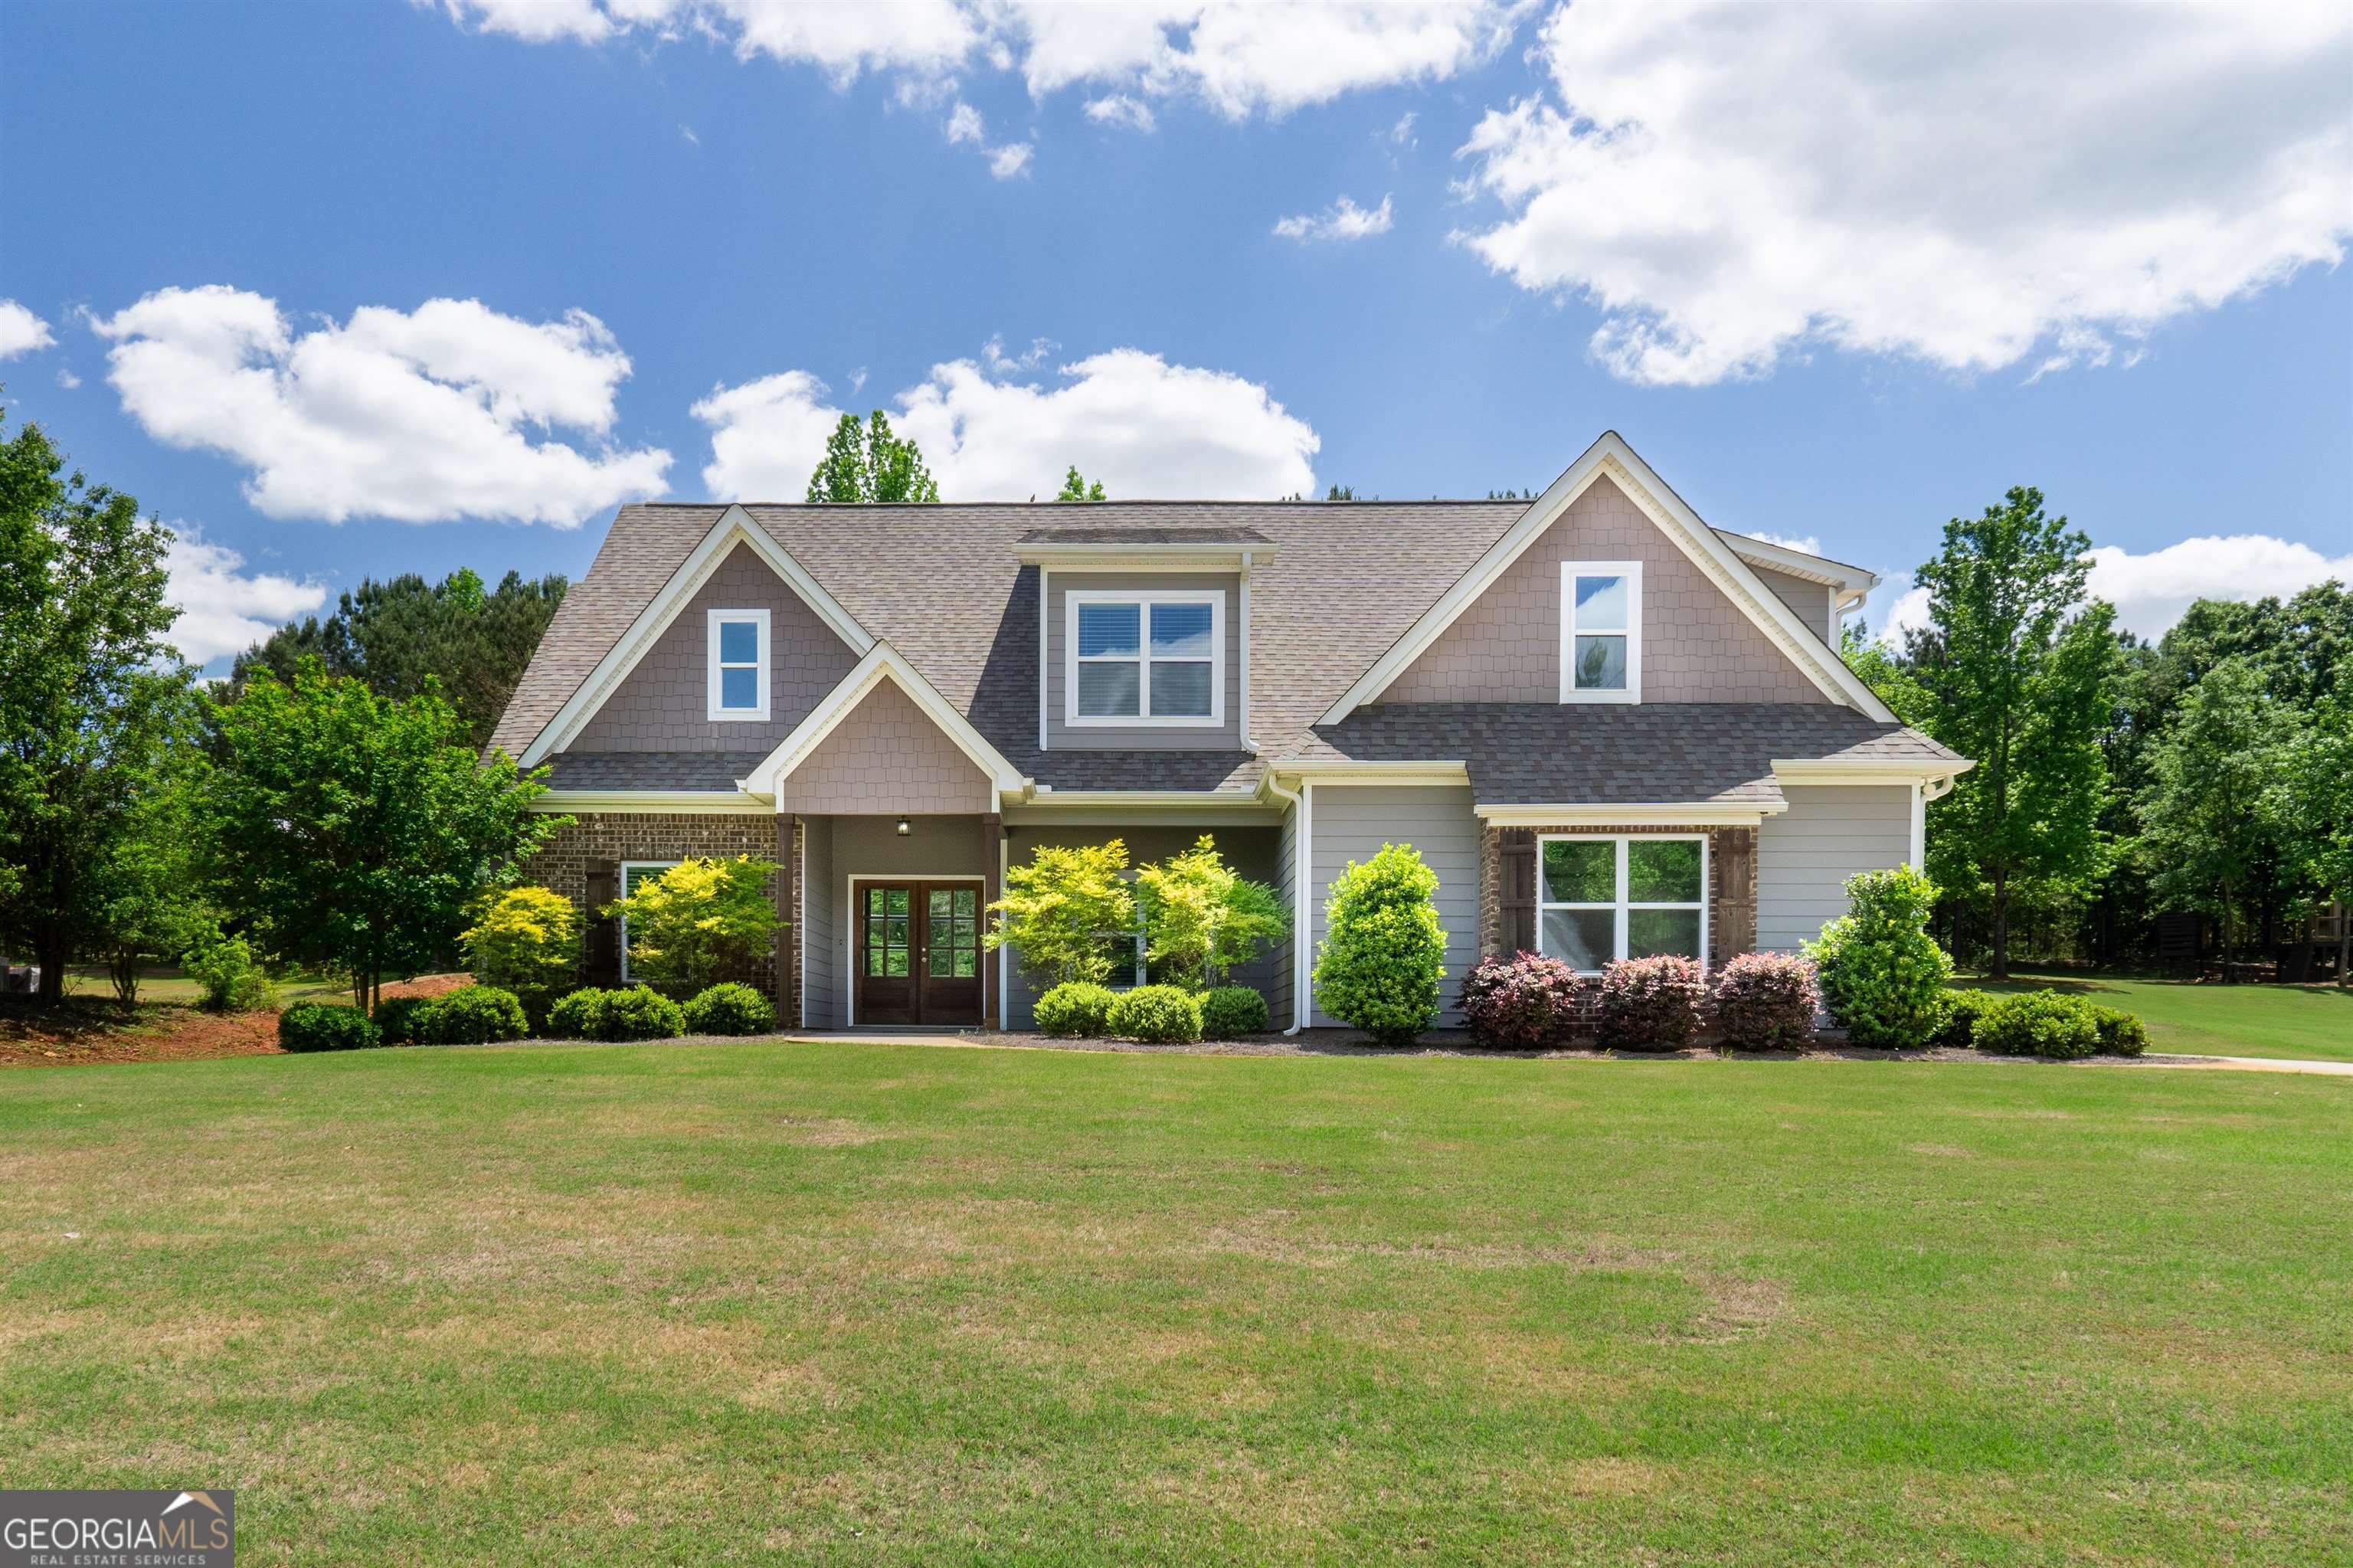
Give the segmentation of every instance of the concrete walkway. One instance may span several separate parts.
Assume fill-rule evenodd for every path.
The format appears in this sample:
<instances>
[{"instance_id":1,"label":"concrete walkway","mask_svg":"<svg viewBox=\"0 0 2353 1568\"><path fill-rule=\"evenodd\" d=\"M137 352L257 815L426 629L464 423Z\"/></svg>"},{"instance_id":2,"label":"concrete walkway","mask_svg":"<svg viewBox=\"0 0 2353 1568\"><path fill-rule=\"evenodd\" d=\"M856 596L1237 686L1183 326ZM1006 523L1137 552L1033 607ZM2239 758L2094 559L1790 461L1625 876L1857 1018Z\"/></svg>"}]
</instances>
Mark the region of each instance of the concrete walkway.
<instances>
[{"instance_id":1,"label":"concrete walkway","mask_svg":"<svg viewBox=\"0 0 2353 1568\"><path fill-rule=\"evenodd\" d=\"M2166 1055L2144 1057L2139 1065L2162 1067L2200 1069L2232 1069L2353 1077L2353 1063L2296 1059L2260 1058L2233 1056ZM2134 1065L2126 1061L2116 1065Z\"/></svg>"}]
</instances>

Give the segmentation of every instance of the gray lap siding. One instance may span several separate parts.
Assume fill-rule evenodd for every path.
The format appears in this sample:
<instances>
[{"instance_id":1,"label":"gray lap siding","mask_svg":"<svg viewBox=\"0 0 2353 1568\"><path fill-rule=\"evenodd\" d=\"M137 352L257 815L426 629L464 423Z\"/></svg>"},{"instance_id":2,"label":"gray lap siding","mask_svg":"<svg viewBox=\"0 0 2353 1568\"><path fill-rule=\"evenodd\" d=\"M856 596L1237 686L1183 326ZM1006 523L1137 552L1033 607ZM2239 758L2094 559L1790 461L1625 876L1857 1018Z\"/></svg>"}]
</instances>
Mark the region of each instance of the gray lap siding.
<instances>
[{"instance_id":1,"label":"gray lap siding","mask_svg":"<svg viewBox=\"0 0 2353 1568\"><path fill-rule=\"evenodd\" d=\"M1461 976L1476 959L1479 927L1479 827L1468 786L1377 786L1318 784L1312 787L1310 964L1326 935L1331 885L1351 862L1366 862L1386 843L1411 844L1440 878L1436 905L1446 934L1446 972L1441 987L1440 1024L1460 1022L1455 999ZM1317 1008L1309 1022L1318 1027L1344 1027Z\"/></svg>"}]
</instances>

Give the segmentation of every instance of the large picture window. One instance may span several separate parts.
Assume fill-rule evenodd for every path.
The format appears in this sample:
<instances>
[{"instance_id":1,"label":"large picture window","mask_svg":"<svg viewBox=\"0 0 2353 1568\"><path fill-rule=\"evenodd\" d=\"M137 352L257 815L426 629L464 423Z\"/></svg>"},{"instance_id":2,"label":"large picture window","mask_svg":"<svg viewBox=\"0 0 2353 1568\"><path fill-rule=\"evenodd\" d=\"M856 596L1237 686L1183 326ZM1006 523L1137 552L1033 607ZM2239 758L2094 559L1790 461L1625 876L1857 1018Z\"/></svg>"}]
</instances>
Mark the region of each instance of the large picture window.
<instances>
[{"instance_id":1,"label":"large picture window","mask_svg":"<svg viewBox=\"0 0 2353 1568\"><path fill-rule=\"evenodd\" d=\"M1080 726L1132 725L1218 726L1223 722L1225 601L1223 593L1073 591L1067 595L1066 723Z\"/></svg>"},{"instance_id":2,"label":"large picture window","mask_svg":"<svg viewBox=\"0 0 2353 1568\"><path fill-rule=\"evenodd\" d=\"M1564 562L1562 568L1561 669L1559 693L1561 702L1640 702L1641 665L1641 562Z\"/></svg>"},{"instance_id":3,"label":"large picture window","mask_svg":"<svg viewBox=\"0 0 2353 1568\"><path fill-rule=\"evenodd\" d=\"M728 610L713 609L708 612L707 717L712 720L765 721L769 715L768 645L769 612L765 609Z\"/></svg>"},{"instance_id":4,"label":"large picture window","mask_svg":"<svg viewBox=\"0 0 2353 1568\"><path fill-rule=\"evenodd\" d=\"M1539 843L1536 895L1540 949L1584 972L1598 973L1609 960L1672 954L1705 960L1707 932L1707 847L1704 836L1546 837Z\"/></svg>"}]
</instances>

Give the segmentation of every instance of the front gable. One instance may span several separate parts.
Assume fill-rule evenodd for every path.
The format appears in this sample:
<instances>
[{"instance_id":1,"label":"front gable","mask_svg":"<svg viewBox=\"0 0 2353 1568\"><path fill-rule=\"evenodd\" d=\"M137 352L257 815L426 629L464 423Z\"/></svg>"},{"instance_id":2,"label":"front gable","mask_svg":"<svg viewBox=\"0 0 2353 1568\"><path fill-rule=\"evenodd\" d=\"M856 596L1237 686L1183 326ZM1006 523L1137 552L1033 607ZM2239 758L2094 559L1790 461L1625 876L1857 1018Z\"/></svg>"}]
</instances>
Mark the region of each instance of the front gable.
<instances>
[{"instance_id":1,"label":"front gable","mask_svg":"<svg viewBox=\"0 0 2353 1568\"><path fill-rule=\"evenodd\" d=\"M1381 703L1553 703L1560 687L1563 562L1639 562L1641 566L1641 700L1647 703L1824 703L1831 700L1689 556L1659 529L1611 476L1599 477L1514 559L1379 695Z\"/></svg>"},{"instance_id":2,"label":"front gable","mask_svg":"<svg viewBox=\"0 0 2353 1568\"><path fill-rule=\"evenodd\" d=\"M993 779L944 733L894 681L876 682L846 715L775 787L777 810L807 814L983 814L997 810L997 795Z\"/></svg>"}]
</instances>

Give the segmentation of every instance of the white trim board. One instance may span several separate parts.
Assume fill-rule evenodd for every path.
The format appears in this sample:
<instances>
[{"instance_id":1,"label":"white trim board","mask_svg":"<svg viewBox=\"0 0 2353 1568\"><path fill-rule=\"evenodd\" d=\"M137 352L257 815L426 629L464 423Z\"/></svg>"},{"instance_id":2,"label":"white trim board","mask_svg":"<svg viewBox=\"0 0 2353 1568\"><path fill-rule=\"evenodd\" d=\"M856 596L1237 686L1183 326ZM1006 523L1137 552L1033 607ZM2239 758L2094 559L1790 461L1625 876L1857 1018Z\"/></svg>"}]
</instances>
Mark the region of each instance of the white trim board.
<instances>
[{"instance_id":1,"label":"white trim board","mask_svg":"<svg viewBox=\"0 0 2353 1568\"><path fill-rule=\"evenodd\" d=\"M580 790L549 789L534 799L529 809L539 811L684 814L767 814L773 810L771 804L737 790Z\"/></svg>"},{"instance_id":2,"label":"white trim board","mask_svg":"<svg viewBox=\"0 0 2353 1568\"><path fill-rule=\"evenodd\" d=\"M792 774L882 680L891 679L985 776L999 794L1021 793L1029 782L889 643L877 641L860 662L747 777L737 783L747 794L773 798Z\"/></svg>"},{"instance_id":3,"label":"white trim board","mask_svg":"<svg viewBox=\"0 0 2353 1568\"><path fill-rule=\"evenodd\" d=\"M1487 825L1500 828L1596 826L1670 827L1756 826L1767 816L1781 814L1788 809L1787 801L1730 804L1721 802L1582 804L1474 804L1473 814Z\"/></svg>"},{"instance_id":4,"label":"white trim board","mask_svg":"<svg viewBox=\"0 0 2353 1568\"><path fill-rule=\"evenodd\" d=\"M737 503L729 507L529 745L517 761L526 768L568 746L698 593L738 542L748 545L852 651L863 656L876 645L876 639Z\"/></svg>"},{"instance_id":5,"label":"white trim board","mask_svg":"<svg viewBox=\"0 0 2353 1568\"><path fill-rule=\"evenodd\" d=\"M766 722L770 719L773 647L771 637L771 615L767 609L711 609L706 611L706 723ZM729 624L748 624L756 628L754 658L749 663L730 664L723 660L723 629ZM749 667L754 673L756 700L750 708L728 708L723 703L725 671Z\"/></svg>"},{"instance_id":6,"label":"white trim board","mask_svg":"<svg viewBox=\"0 0 2353 1568\"><path fill-rule=\"evenodd\" d=\"M1226 641L1228 605L1225 588L1128 589L1066 588L1064 595L1064 702L1060 721L1065 728L1127 728L1132 729L1222 728L1225 722L1225 688L1229 662ZM1138 651L1134 660L1139 674L1139 714L1082 715L1079 711L1079 674L1082 662L1129 663L1125 658L1082 658L1079 638L1081 610L1087 606L1134 604L1138 609ZM1151 610L1161 604L1186 606L1207 604L1211 610L1210 653L1206 661L1194 656L1159 657L1152 652ZM1151 667L1156 663L1203 663L1210 664L1209 711L1207 715L1155 715L1150 712Z\"/></svg>"},{"instance_id":7,"label":"white trim board","mask_svg":"<svg viewBox=\"0 0 2353 1568\"><path fill-rule=\"evenodd\" d=\"M1594 483L1608 476L1826 696L1885 724L1897 722L1893 713L1759 577L1716 532L1695 514L1614 430L1604 432L1498 540L1316 720L1335 725L1376 698L1422 653Z\"/></svg>"}]
</instances>

